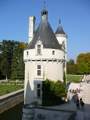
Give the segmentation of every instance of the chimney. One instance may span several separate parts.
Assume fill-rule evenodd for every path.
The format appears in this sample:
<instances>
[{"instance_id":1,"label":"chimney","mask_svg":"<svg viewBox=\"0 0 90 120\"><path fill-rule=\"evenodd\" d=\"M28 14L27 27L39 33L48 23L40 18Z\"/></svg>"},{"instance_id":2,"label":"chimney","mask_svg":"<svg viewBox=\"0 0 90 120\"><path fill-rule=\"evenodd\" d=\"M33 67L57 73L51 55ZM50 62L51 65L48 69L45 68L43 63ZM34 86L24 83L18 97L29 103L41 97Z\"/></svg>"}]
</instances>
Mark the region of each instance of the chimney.
<instances>
[{"instance_id":1,"label":"chimney","mask_svg":"<svg viewBox=\"0 0 90 120\"><path fill-rule=\"evenodd\" d=\"M30 16L29 19L29 31L28 38L29 36L28 41L29 44L33 38L35 30L35 17L34 16Z\"/></svg>"}]
</instances>

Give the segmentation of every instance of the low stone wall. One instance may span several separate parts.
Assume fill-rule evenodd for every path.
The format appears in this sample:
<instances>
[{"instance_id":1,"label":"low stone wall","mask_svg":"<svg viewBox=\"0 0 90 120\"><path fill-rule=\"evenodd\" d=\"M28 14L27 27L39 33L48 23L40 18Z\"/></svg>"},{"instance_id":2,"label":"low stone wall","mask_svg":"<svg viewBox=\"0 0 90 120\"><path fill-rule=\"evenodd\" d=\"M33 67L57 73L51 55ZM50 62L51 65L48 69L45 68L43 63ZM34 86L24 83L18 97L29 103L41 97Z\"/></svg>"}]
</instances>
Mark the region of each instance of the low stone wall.
<instances>
[{"instance_id":1,"label":"low stone wall","mask_svg":"<svg viewBox=\"0 0 90 120\"><path fill-rule=\"evenodd\" d=\"M24 105L23 112L22 120L51 120L49 119L54 120L74 120L75 118L76 112L75 111L65 110L54 109L45 107L32 107L31 105L31 107L27 105L25 107Z\"/></svg>"},{"instance_id":2,"label":"low stone wall","mask_svg":"<svg viewBox=\"0 0 90 120\"><path fill-rule=\"evenodd\" d=\"M23 90L19 90L5 95L1 96L0 97L0 114L5 111L11 108L24 101L24 90L22 89Z\"/></svg>"}]
</instances>

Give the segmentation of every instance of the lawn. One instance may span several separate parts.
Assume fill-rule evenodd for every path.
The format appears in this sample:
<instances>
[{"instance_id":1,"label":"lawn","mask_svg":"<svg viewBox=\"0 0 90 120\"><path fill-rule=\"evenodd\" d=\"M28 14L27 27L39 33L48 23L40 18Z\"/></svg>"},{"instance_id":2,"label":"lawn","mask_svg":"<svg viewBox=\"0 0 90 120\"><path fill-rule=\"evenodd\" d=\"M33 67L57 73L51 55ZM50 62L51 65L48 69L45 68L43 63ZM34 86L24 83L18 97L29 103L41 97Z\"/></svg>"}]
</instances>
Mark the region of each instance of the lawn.
<instances>
[{"instance_id":1,"label":"lawn","mask_svg":"<svg viewBox=\"0 0 90 120\"><path fill-rule=\"evenodd\" d=\"M84 75L74 75L68 74L67 77L67 81L69 82L73 82L77 83L80 82L83 76Z\"/></svg>"},{"instance_id":2,"label":"lawn","mask_svg":"<svg viewBox=\"0 0 90 120\"><path fill-rule=\"evenodd\" d=\"M23 89L23 85L14 84L6 83L0 83L0 96L3 95L4 95L11 92L21 89Z\"/></svg>"}]
</instances>

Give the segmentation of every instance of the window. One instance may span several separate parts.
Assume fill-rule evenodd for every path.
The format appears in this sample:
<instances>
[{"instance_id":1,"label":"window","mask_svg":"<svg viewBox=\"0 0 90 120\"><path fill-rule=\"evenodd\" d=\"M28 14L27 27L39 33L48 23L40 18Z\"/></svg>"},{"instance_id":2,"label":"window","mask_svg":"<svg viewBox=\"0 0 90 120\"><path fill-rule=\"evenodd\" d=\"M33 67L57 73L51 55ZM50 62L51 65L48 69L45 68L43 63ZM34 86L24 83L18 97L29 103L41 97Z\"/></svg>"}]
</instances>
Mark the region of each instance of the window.
<instances>
[{"instance_id":1,"label":"window","mask_svg":"<svg viewBox=\"0 0 90 120\"><path fill-rule=\"evenodd\" d=\"M41 65L37 65L37 75L40 76L41 76Z\"/></svg>"},{"instance_id":2,"label":"window","mask_svg":"<svg viewBox=\"0 0 90 120\"><path fill-rule=\"evenodd\" d=\"M52 51L52 55L55 55L55 51Z\"/></svg>"},{"instance_id":3,"label":"window","mask_svg":"<svg viewBox=\"0 0 90 120\"><path fill-rule=\"evenodd\" d=\"M29 53L28 52L27 50L27 57Z\"/></svg>"},{"instance_id":4,"label":"window","mask_svg":"<svg viewBox=\"0 0 90 120\"><path fill-rule=\"evenodd\" d=\"M37 70L37 75L40 76L41 76L41 70Z\"/></svg>"},{"instance_id":5,"label":"window","mask_svg":"<svg viewBox=\"0 0 90 120\"><path fill-rule=\"evenodd\" d=\"M37 65L37 69L41 69L41 65Z\"/></svg>"},{"instance_id":6,"label":"window","mask_svg":"<svg viewBox=\"0 0 90 120\"><path fill-rule=\"evenodd\" d=\"M37 88L40 88L40 84L37 84Z\"/></svg>"},{"instance_id":7,"label":"window","mask_svg":"<svg viewBox=\"0 0 90 120\"><path fill-rule=\"evenodd\" d=\"M40 55L41 55L41 45L37 45L37 54Z\"/></svg>"},{"instance_id":8,"label":"window","mask_svg":"<svg viewBox=\"0 0 90 120\"><path fill-rule=\"evenodd\" d=\"M41 91L40 88L41 90L41 85L39 84L37 84L37 96L39 99L41 95Z\"/></svg>"}]
</instances>

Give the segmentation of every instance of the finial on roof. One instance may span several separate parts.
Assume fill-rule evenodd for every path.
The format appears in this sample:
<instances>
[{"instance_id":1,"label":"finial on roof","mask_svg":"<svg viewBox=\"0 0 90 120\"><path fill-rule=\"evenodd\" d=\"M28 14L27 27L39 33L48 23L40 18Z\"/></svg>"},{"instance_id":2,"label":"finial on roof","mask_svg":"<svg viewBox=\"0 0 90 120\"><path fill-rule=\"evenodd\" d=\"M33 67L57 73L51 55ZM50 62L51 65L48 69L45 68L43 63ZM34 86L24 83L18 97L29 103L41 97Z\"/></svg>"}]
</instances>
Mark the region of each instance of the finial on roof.
<instances>
[{"instance_id":1,"label":"finial on roof","mask_svg":"<svg viewBox=\"0 0 90 120\"><path fill-rule=\"evenodd\" d=\"M61 19L59 17L59 26L61 23Z\"/></svg>"},{"instance_id":2,"label":"finial on roof","mask_svg":"<svg viewBox=\"0 0 90 120\"><path fill-rule=\"evenodd\" d=\"M58 26L58 27L55 33L56 34L65 34L65 33L61 24L61 19L59 17Z\"/></svg>"},{"instance_id":3,"label":"finial on roof","mask_svg":"<svg viewBox=\"0 0 90 120\"><path fill-rule=\"evenodd\" d=\"M48 11L46 9L46 0L43 0L44 6L42 7L44 7L41 12L41 18L43 19L40 19L45 21L46 20L47 22L48 18Z\"/></svg>"},{"instance_id":4,"label":"finial on roof","mask_svg":"<svg viewBox=\"0 0 90 120\"><path fill-rule=\"evenodd\" d=\"M43 1L44 9L46 9L46 0Z\"/></svg>"}]
</instances>

